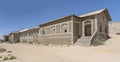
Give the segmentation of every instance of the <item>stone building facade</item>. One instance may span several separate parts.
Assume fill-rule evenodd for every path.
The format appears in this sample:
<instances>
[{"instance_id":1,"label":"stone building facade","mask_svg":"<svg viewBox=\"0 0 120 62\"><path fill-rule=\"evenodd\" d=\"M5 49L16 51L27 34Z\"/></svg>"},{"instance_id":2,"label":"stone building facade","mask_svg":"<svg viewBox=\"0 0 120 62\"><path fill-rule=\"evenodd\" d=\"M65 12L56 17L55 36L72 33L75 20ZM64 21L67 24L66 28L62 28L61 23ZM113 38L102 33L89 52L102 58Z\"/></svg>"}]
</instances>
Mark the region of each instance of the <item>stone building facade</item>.
<instances>
[{"instance_id":1,"label":"stone building facade","mask_svg":"<svg viewBox=\"0 0 120 62\"><path fill-rule=\"evenodd\" d=\"M68 16L55 20L39 25L39 27L30 29L23 31L19 31L19 35L18 37L21 43L22 42L39 42L41 44L61 44L76 45L91 46L94 41L100 40L104 40L104 41L108 39L109 35L109 21L111 21L111 18L109 14L107 9L103 9L96 11L81 15L81 16L72 15Z\"/></svg>"},{"instance_id":2,"label":"stone building facade","mask_svg":"<svg viewBox=\"0 0 120 62\"><path fill-rule=\"evenodd\" d=\"M36 42L38 33L39 33L39 28L37 27L34 28L22 31L19 32L20 36L20 41L21 43L28 42L28 43L31 42Z\"/></svg>"},{"instance_id":3,"label":"stone building facade","mask_svg":"<svg viewBox=\"0 0 120 62\"><path fill-rule=\"evenodd\" d=\"M3 40L7 42L10 41L9 36L10 35L3 35Z\"/></svg>"}]
</instances>

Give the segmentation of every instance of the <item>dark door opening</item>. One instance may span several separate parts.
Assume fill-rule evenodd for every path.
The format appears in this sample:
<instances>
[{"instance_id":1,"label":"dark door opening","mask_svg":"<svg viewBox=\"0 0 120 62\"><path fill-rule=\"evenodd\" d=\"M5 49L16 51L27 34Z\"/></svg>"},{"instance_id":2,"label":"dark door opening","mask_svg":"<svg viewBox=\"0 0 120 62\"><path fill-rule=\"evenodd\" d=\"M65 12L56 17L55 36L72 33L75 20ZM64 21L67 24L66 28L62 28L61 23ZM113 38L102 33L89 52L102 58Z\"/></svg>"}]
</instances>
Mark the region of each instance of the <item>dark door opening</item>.
<instances>
[{"instance_id":1,"label":"dark door opening","mask_svg":"<svg viewBox=\"0 0 120 62\"><path fill-rule=\"evenodd\" d=\"M85 36L91 36L91 23L92 22L88 21L86 23L85 21L84 28L85 26L84 30L86 30L84 32Z\"/></svg>"}]
</instances>

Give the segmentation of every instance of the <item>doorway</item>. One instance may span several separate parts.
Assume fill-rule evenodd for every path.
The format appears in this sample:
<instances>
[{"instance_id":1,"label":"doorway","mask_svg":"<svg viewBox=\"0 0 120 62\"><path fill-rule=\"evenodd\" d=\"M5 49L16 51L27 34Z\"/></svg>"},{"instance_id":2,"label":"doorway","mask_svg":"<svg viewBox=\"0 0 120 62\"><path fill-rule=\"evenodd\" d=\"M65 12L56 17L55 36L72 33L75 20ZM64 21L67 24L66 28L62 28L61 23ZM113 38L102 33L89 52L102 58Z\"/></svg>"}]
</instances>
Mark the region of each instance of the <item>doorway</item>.
<instances>
[{"instance_id":1,"label":"doorway","mask_svg":"<svg viewBox=\"0 0 120 62\"><path fill-rule=\"evenodd\" d=\"M86 21L84 24L84 32L85 36L91 36L91 21Z\"/></svg>"}]
</instances>

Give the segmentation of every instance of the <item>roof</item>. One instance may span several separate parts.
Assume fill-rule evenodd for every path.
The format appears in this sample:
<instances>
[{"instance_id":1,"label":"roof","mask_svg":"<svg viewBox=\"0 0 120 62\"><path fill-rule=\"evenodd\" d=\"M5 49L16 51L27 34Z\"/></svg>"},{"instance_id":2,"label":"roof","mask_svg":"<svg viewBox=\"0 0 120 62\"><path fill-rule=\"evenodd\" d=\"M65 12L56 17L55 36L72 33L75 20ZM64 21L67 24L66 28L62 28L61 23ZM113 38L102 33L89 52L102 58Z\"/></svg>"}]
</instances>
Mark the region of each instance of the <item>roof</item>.
<instances>
[{"instance_id":1,"label":"roof","mask_svg":"<svg viewBox=\"0 0 120 62\"><path fill-rule=\"evenodd\" d=\"M32 28L26 31L29 31L34 30L40 28L38 26L33 28Z\"/></svg>"},{"instance_id":2,"label":"roof","mask_svg":"<svg viewBox=\"0 0 120 62\"><path fill-rule=\"evenodd\" d=\"M80 17L84 17L93 15L98 14L104 11L106 9L102 9L95 11L84 14L79 16Z\"/></svg>"},{"instance_id":3,"label":"roof","mask_svg":"<svg viewBox=\"0 0 120 62\"><path fill-rule=\"evenodd\" d=\"M74 15L70 15L68 16L67 16L57 19L44 23L39 25L40 26L48 24L59 20L69 17L73 16L77 17L79 16Z\"/></svg>"},{"instance_id":4,"label":"roof","mask_svg":"<svg viewBox=\"0 0 120 62\"><path fill-rule=\"evenodd\" d=\"M102 9L95 11L84 14L79 16L80 17L85 17L95 15L99 14L103 12L105 12L107 15L109 21L111 21L111 18L109 13L107 9L105 8L103 9Z\"/></svg>"},{"instance_id":5,"label":"roof","mask_svg":"<svg viewBox=\"0 0 120 62\"><path fill-rule=\"evenodd\" d=\"M19 32L23 32L28 30L30 29L22 29L24 30L20 30Z\"/></svg>"},{"instance_id":6,"label":"roof","mask_svg":"<svg viewBox=\"0 0 120 62\"><path fill-rule=\"evenodd\" d=\"M40 27L38 26L34 27L31 29L38 29Z\"/></svg>"},{"instance_id":7,"label":"roof","mask_svg":"<svg viewBox=\"0 0 120 62\"><path fill-rule=\"evenodd\" d=\"M90 16L99 14L103 12L105 12L105 13L107 17L108 21L111 21L111 18L109 13L107 9L105 8L103 9L102 9L95 11L84 14L79 16L73 15L66 16L55 20L50 21L46 23L40 24L39 26L45 25L53 22L61 20L61 19L73 16L80 17L80 18Z\"/></svg>"},{"instance_id":8,"label":"roof","mask_svg":"<svg viewBox=\"0 0 120 62\"><path fill-rule=\"evenodd\" d=\"M2 35L5 36L9 36L9 34L5 34L7 35Z\"/></svg>"},{"instance_id":9,"label":"roof","mask_svg":"<svg viewBox=\"0 0 120 62\"><path fill-rule=\"evenodd\" d=\"M37 27L34 27L30 29L24 29L18 32L24 32L34 30L34 29L38 29L39 27L40 26L35 26Z\"/></svg>"}]
</instances>

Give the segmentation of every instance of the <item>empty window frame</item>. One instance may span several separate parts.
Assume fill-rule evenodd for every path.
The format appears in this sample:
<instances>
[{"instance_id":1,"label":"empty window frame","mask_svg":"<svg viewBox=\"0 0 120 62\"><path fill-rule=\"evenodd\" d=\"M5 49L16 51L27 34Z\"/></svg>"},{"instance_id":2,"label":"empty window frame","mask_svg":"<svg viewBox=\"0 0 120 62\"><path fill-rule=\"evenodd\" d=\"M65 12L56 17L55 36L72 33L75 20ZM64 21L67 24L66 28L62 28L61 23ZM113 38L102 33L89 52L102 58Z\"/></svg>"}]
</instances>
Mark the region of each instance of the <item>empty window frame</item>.
<instances>
[{"instance_id":1,"label":"empty window frame","mask_svg":"<svg viewBox=\"0 0 120 62\"><path fill-rule=\"evenodd\" d=\"M51 26L51 33L54 34L55 34L56 30L54 25L52 28Z\"/></svg>"},{"instance_id":2,"label":"empty window frame","mask_svg":"<svg viewBox=\"0 0 120 62\"><path fill-rule=\"evenodd\" d=\"M67 24L63 24L61 27L61 31L62 33L66 33L68 30Z\"/></svg>"}]
</instances>

